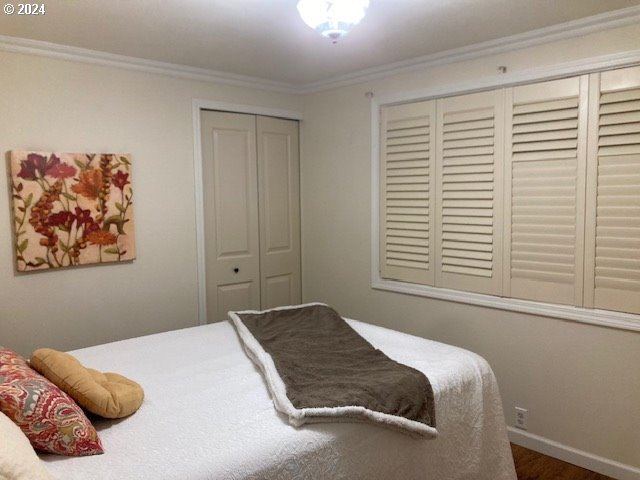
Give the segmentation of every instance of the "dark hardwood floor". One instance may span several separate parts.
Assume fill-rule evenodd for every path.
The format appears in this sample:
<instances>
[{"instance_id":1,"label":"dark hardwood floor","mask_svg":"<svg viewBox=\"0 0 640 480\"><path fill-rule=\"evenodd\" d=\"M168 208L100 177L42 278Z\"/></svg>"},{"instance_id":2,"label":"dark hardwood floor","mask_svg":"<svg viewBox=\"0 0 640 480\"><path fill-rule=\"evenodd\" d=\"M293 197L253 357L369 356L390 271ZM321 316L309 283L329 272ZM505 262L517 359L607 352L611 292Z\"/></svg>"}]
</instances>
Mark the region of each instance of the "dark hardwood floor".
<instances>
[{"instance_id":1,"label":"dark hardwood floor","mask_svg":"<svg viewBox=\"0 0 640 480\"><path fill-rule=\"evenodd\" d=\"M511 444L518 480L614 480L609 477L605 476L533 451L517 445Z\"/></svg>"}]
</instances>

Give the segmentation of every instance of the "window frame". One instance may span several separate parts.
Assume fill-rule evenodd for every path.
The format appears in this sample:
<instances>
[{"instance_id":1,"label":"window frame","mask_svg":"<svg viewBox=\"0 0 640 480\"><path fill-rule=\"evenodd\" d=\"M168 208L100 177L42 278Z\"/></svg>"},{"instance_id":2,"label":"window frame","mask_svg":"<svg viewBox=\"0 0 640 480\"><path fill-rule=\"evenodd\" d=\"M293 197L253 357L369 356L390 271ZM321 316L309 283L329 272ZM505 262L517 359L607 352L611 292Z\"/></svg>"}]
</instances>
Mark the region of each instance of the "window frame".
<instances>
[{"instance_id":1,"label":"window frame","mask_svg":"<svg viewBox=\"0 0 640 480\"><path fill-rule=\"evenodd\" d=\"M447 96L458 95L509 87L614 69L640 65L640 51L614 54L591 58L575 62L510 74L503 74L498 77L463 82L416 91L373 97L371 101L371 206L371 289L382 290L448 301L536 315L631 331L640 331L640 315L636 314L548 303L475 293L385 279L380 276L380 141L380 108L384 106L430 100Z\"/></svg>"}]
</instances>

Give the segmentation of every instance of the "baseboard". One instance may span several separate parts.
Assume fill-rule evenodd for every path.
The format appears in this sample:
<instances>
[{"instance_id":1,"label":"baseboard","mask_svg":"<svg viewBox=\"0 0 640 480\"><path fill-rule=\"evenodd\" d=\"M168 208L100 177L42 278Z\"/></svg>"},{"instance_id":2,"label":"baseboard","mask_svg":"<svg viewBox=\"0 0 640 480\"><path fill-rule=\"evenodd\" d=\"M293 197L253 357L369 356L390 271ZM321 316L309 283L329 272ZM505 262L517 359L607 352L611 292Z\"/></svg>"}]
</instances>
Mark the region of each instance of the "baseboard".
<instances>
[{"instance_id":1,"label":"baseboard","mask_svg":"<svg viewBox=\"0 0 640 480\"><path fill-rule=\"evenodd\" d=\"M508 427L509 440L513 443L561 460L613 478L619 480L640 480L640 469L577 449L568 446L540 436L512 427Z\"/></svg>"}]
</instances>

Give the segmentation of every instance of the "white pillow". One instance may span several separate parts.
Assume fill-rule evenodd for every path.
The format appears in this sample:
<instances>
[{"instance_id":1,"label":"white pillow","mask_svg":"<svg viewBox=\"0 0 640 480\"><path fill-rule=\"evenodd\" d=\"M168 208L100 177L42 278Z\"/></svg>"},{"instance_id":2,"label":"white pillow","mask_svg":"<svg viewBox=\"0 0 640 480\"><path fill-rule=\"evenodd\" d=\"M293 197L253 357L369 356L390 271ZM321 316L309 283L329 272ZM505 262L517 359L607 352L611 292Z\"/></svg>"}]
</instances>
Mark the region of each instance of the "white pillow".
<instances>
[{"instance_id":1,"label":"white pillow","mask_svg":"<svg viewBox=\"0 0 640 480\"><path fill-rule=\"evenodd\" d=\"M7 416L0 412L0 480L52 480L53 478L46 470L26 437L17 425L14 424Z\"/></svg>"}]
</instances>

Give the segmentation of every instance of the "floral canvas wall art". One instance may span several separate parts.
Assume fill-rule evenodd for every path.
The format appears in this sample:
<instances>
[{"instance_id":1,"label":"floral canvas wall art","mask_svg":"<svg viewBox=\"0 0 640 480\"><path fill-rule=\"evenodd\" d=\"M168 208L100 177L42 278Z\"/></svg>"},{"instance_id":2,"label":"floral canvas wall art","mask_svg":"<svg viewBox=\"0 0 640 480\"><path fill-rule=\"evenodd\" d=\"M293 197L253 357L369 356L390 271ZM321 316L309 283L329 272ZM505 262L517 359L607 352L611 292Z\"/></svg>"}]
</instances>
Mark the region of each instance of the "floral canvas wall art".
<instances>
[{"instance_id":1,"label":"floral canvas wall art","mask_svg":"<svg viewBox=\"0 0 640 480\"><path fill-rule=\"evenodd\" d=\"M133 192L131 182L131 157L127 154L91 154L12 151L10 155L16 266L18 271L40 270L108 262L129 261L135 259L135 243L133 213Z\"/></svg>"}]
</instances>

